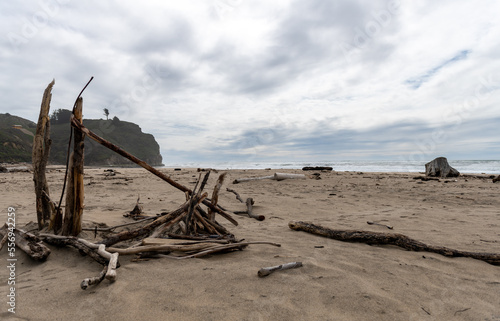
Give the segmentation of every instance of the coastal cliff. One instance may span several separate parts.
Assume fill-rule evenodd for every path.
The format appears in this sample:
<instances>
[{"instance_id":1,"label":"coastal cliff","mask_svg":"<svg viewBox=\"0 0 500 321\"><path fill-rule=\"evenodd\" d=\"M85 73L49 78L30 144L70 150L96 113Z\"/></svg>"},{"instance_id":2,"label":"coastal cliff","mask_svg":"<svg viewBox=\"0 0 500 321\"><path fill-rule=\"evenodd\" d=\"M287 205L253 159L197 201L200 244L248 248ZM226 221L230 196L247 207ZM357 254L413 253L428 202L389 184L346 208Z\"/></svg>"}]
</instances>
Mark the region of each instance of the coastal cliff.
<instances>
[{"instance_id":1,"label":"coastal cliff","mask_svg":"<svg viewBox=\"0 0 500 321\"><path fill-rule=\"evenodd\" d=\"M160 147L153 135L142 132L141 128L135 123L120 120L116 117L110 120L94 119L84 119L84 125L90 130L142 160L154 166L162 165L162 157L160 153ZM36 123L10 114L0 114L0 163L15 162L31 162L32 146ZM51 137L52 141L49 164L65 164L70 130L68 111L60 110L51 117ZM97 166L133 165L133 163L91 140L86 137L85 142L85 164Z\"/></svg>"}]
</instances>

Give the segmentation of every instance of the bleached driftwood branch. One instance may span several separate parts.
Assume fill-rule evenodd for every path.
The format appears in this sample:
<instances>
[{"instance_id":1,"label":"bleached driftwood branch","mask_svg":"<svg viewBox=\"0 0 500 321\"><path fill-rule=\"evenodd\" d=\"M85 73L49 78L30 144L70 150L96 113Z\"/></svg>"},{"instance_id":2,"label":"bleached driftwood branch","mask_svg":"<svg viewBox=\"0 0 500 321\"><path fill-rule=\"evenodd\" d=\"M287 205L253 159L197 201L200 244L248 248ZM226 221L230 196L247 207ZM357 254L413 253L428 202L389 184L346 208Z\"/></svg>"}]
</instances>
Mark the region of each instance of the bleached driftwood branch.
<instances>
[{"instance_id":1,"label":"bleached driftwood branch","mask_svg":"<svg viewBox=\"0 0 500 321\"><path fill-rule=\"evenodd\" d=\"M303 174L282 173L275 173L275 174L268 176L246 178L244 178L235 179L232 184L237 184L242 182L267 179L275 180L279 181L287 179L306 179L307 177Z\"/></svg>"},{"instance_id":2,"label":"bleached driftwood branch","mask_svg":"<svg viewBox=\"0 0 500 321\"><path fill-rule=\"evenodd\" d=\"M261 268L258 272L258 276L261 277L265 277L278 270L284 270L302 267L302 262L292 262L284 264L277 266Z\"/></svg>"}]
</instances>

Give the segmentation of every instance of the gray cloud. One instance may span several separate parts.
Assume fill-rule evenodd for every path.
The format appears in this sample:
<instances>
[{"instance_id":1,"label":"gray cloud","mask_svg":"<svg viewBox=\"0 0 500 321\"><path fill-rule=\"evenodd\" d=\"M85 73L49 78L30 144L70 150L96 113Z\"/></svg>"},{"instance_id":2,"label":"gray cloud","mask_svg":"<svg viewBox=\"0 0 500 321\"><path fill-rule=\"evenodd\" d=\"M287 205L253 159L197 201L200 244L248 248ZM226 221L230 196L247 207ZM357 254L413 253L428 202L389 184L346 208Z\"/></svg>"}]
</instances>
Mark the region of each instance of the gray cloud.
<instances>
[{"instance_id":1,"label":"gray cloud","mask_svg":"<svg viewBox=\"0 0 500 321\"><path fill-rule=\"evenodd\" d=\"M430 154L441 151L467 158L481 157L498 158L498 143L491 137L498 137L498 91L500 87L497 39L500 35L500 24L495 14L500 6L495 0L478 6L466 1L457 1L435 6L433 2L291 0L282 2L234 2L222 16L211 3L202 1L179 3L102 2L90 4L82 2L49 0L31 5L8 1L0 2L0 71L0 95L3 101L0 112L8 112L33 120L37 119L42 94L47 84L55 77L52 108L71 108L78 93L91 76L96 77L84 94L84 117L100 119L104 107L121 119L137 122L145 132L153 133L159 141L166 161L175 153L178 160L273 158L287 157L304 158L352 157L379 158L409 155L421 148L438 129L446 133L446 139L424 152ZM462 109L464 102L479 100L466 114L446 119L448 110ZM487 88L476 94L482 79L487 79ZM458 125L451 123L458 117L466 118Z\"/></svg>"}]
</instances>

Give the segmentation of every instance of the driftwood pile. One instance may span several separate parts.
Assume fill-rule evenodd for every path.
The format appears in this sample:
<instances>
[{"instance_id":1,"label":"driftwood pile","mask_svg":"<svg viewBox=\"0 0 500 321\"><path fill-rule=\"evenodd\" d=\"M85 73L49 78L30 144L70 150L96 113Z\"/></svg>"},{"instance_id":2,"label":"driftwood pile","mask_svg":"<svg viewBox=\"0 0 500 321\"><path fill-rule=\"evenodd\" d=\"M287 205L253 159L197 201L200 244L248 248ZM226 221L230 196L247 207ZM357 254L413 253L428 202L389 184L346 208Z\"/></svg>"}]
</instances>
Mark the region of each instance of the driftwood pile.
<instances>
[{"instance_id":1,"label":"driftwood pile","mask_svg":"<svg viewBox=\"0 0 500 321\"><path fill-rule=\"evenodd\" d=\"M162 256L178 259L200 257L208 254L241 250L251 244L268 244L280 247L279 244L267 242L245 242L239 240L215 219L217 214L233 224L238 225L236 220L218 204L218 196L226 174L220 175L214 188L210 200L205 190L210 173L209 169L202 177L201 173L193 191L173 180L167 175L92 132L83 125L82 116L83 100L80 96L88 83L76 99L71 118L71 133L68 148L66 174L59 204L51 199L45 176L45 171L50 150L50 123L48 118L53 80L45 90L33 148L33 160L38 230L43 232L36 235L6 225L0 229L0 250L7 240L15 239L15 244L32 258L38 261L45 261L50 253L50 249L42 242L57 246L69 246L92 258L104 267L98 276L84 279L80 288L85 289L106 279L112 281L116 280L116 270L119 266L118 255L137 255L141 258ZM175 210L150 217L143 217L138 197L135 208L127 215L138 221L113 227L92 229L97 237L98 232L106 233L99 242L95 243L78 237L82 229L82 221L84 190L83 178L84 162L84 140L86 136L142 167L184 193L186 201ZM68 186L66 195L65 214L63 219L61 204L67 182ZM116 229L136 223L139 227L115 233ZM116 171L106 171L106 176L114 175ZM248 215L252 216L251 205L248 206ZM73 153L69 153L73 136ZM120 246L113 247L121 242Z\"/></svg>"}]
</instances>

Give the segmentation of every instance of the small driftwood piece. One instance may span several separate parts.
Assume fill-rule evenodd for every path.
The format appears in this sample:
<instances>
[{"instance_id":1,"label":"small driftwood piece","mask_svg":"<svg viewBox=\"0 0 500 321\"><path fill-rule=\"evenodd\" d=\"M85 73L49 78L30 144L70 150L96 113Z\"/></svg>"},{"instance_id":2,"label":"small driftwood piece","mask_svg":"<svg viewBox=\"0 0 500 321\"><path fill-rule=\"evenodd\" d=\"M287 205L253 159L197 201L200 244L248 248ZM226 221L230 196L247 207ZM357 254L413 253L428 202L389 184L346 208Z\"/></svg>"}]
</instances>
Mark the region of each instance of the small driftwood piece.
<instances>
[{"instance_id":1,"label":"small driftwood piece","mask_svg":"<svg viewBox=\"0 0 500 321\"><path fill-rule=\"evenodd\" d=\"M231 192L235 194L237 199L242 203L245 203L247 207L247 211L238 211L234 212L235 214L240 215L245 214L252 218L256 219L260 221L265 220L265 216L261 215L257 215L253 214L253 206L254 202L252 198L247 198L246 202L243 202L243 201L239 194L235 191L231 189L227 188L227 191Z\"/></svg>"},{"instance_id":2,"label":"small driftwood piece","mask_svg":"<svg viewBox=\"0 0 500 321\"><path fill-rule=\"evenodd\" d=\"M45 261L51 252L49 248L43 244L39 238L32 234L24 231L20 229L14 229L13 231L15 239L15 245L29 256L36 261ZM6 223L0 230L0 237L2 240L9 235L9 230ZM7 240L10 242L10 236Z\"/></svg>"},{"instance_id":3,"label":"small driftwood piece","mask_svg":"<svg viewBox=\"0 0 500 321\"><path fill-rule=\"evenodd\" d=\"M248 216L257 220L261 221L265 220L265 216L263 215L255 215L253 212L253 205L254 203L253 198L247 198L246 203L247 208L247 212Z\"/></svg>"},{"instance_id":4,"label":"small driftwood piece","mask_svg":"<svg viewBox=\"0 0 500 321\"><path fill-rule=\"evenodd\" d=\"M236 195L236 199L240 201L242 203L244 203L243 199L240 196L235 190L228 188L226 188L227 191L232 193Z\"/></svg>"},{"instance_id":5,"label":"small driftwood piece","mask_svg":"<svg viewBox=\"0 0 500 321\"><path fill-rule=\"evenodd\" d=\"M276 271L280 270L284 270L297 268L303 266L301 262L292 262L284 264L277 266L261 268L258 272L258 276L261 277L265 277Z\"/></svg>"},{"instance_id":6,"label":"small driftwood piece","mask_svg":"<svg viewBox=\"0 0 500 321\"><path fill-rule=\"evenodd\" d=\"M389 225L383 224L376 222L371 221L367 221L367 224L372 225L376 225L385 227L389 229L393 229L393 227Z\"/></svg>"},{"instance_id":7,"label":"small driftwood piece","mask_svg":"<svg viewBox=\"0 0 500 321\"><path fill-rule=\"evenodd\" d=\"M104 279L106 275L107 269L109 267L105 266L104 267L99 276L90 278L87 278L82 281L80 286L82 290L86 290L90 285L96 285L102 282Z\"/></svg>"},{"instance_id":8,"label":"small driftwood piece","mask_svg":"<svg viewBox=\"0 0 500 321\"><path fill-rule=\"evenodd\" d=\"M395 245L410 251L424 251L436 253L448 257L467 257L484 261L493 265L500 265L500 253L482 253L462 251L444 247L428 245L422 242L418 241L399 233L386 233L355 230L335 230L327 228L307 222L297 221L290 221L289 226L292 230L303 231L317 235L326 237L341 241L365 243L371 245Z\"/></svg>"}]
</instances>

